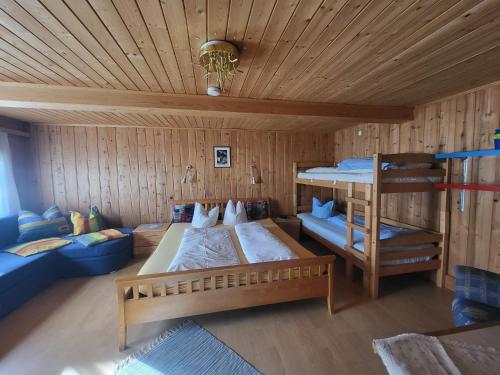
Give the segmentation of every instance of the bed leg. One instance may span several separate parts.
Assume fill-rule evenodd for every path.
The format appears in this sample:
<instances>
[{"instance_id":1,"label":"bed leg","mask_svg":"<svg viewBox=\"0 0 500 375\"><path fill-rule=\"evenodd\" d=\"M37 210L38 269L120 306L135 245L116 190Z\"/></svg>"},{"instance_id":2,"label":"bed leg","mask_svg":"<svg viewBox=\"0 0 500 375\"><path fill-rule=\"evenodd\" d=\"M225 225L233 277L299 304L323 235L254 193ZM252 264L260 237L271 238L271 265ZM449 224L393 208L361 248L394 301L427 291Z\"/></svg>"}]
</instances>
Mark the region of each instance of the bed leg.
<instances>
[{"instance_id":1,"label":"bed leg","mask_svg":"<svg viewBox=\"0 0 500 375\"><path fill-rule=\"evenodd\" d=\"M363 269L363 290L365 295L368 296L370 295L370 275L369 271L365 269L364 271Z\"/></svg>"},{"instance_id":2,"label":"bed leg","mask_svg":"<svg viewBox=\"0 0 500 375\"><path fill-rule=\"evenodd\" d=\"M335 264L332 263L328 264L328 295L327 300L328 310L330 315L333 315L334 311L334 303L333 299L334 293L333 294L334 280L334 265Z\"/></svg>"},{"instance_id":3,"label":"bed leg","mask_svg":"<svg viewBox=\"0 0 500 375\"><path fill-rule=\"evenodd\" d=\"M346 259L345 274L346 272L346 279L352 281L353 279L353 262L351 256L347 256Z\"/></svg>"},{"instance_id":4,"label":"bed leg","mask_svg":"<svg viewBox=\"0 0 500 375\"><path fill-rule=\"evenodd\" d=\"M126 347L126 326L120 326L119 329L119 351L124 351Z\"/></svg>"}]
</instances>

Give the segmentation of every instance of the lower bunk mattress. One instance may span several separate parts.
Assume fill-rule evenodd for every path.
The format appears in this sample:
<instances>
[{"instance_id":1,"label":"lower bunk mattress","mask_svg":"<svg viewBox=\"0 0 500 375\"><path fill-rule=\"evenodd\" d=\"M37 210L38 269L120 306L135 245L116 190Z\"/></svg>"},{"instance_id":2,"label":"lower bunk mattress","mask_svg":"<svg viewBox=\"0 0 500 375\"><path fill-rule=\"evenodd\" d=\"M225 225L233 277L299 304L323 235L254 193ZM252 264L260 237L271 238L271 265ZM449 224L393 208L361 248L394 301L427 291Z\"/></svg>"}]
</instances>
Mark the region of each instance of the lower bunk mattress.
<instances>
[{"instance_id":1,"label":"lower bunk mattress","mask_svg":"<svg viewBox=\"0 0 500 375\"><path fill-rule=\"evenodd\" d=\"M347 221L345 215L340 213L328 219L317 218L310 213L300 213L296 216L302 221L302 226L340 248L343 249L346 244ZM419 232L418 231L410 229L381 224L380 235L380 239L385 239ZM384 266L421 263L431 260L433 256L422 256L404 259L380 261L380 265ZM381 249L382 253L401 251L411 251L430 247L433 244L418 244L420 245L386 246ZM362 232L353 229L353 247L364 254L364 236ZM364 226L364 218L360 216L356 216L354 222L359 225Z\"/></svg>"}]
</instances>

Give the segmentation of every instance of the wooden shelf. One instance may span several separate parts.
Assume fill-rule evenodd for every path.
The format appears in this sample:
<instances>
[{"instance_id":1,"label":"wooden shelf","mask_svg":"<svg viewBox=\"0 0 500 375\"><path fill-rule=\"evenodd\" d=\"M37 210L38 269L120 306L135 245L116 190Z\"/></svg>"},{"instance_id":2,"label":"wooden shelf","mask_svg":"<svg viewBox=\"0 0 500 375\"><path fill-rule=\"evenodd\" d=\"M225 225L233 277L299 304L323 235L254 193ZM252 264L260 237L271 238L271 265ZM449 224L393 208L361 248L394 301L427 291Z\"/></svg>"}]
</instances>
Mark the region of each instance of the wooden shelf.
<instances>
[{"instance_id":1,"label":"wooden shelf","mask_svg":"<svg viewBox=\"0 0 500 375\"><path fill-rule=\"evenodd\" d=\"M451 183L449 184L439 183L434 185L436 188L445 189L471 190L476 191L485 191L500 192L500 185L485 185L469 184L465 184Z\"/></svg>"},{"instance_id":2,"label":"wooden shelf","mask_svg":"<svg viewBox=\"0 0 500 375\"><path fill-rule=\"evenodd\" d=\"M434 157L438 159L455 158L480 157L491 156L500 156L500 150L495 149L492 149L488 150L466 151L460 152L444 153L434 155L436 156Z\"/></svg>"}]
</instances>

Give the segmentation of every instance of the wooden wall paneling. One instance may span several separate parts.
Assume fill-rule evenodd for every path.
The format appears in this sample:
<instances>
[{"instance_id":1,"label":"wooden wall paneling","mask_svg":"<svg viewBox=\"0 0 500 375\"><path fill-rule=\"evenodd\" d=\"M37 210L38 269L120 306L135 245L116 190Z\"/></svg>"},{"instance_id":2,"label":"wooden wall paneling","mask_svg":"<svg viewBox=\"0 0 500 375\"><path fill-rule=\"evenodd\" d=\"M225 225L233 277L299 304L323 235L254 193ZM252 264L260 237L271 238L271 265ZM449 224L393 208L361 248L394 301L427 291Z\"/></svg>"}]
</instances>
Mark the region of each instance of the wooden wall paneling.
<instances>
[{"instance_id":1,"label":"wooden wall paneling","mask_svg":"<svg viewBox=\"0 0 500 375\"><path fill-rule=\"evenodd\" d=\"M67 207L66 192L65 188L64 167L62 157L62 150L61 133L60 128L56 127L51 127L49 130L50 156L51 161L52 165L52 172L54 195L54 203L58 205L64 209Z\"/></svg>"},{"instance_id":2,"label":"wooden wall paneling","mask_svg":"<svg viewBox=\"0 0 500 375\"><path fill-rule=\"evenodd\" d=\"M145 133L146 137L146 150L147 182L148 195L147 200L147 209L149 216L149 222L153 218L157 218L157 206L156 177L157 174L156 169L156 148L155 144L156 142L154 129L146 129Z\"/></svg>"},{"instance_id":3,"label":"wooden wall paneling","mask_svg":"<svg viewBox=\"0 0 500 375\"><path fill-rule=\"evenodd\" d=\"M292 160L316 160L326 157L333 157L333 133L294 133L250 131L229 131L221 129L206 130L89 126L35 125L33 131L33 147L36 162L34 175L40 175L41 204L47 206L56 202L64 209L86 212L91 205L97 205L112 225L136 225L140 223L168 220L167 200L171 197L178 198L204 197L221 198L267 195L273 200L273 212L287 214L292 211ZM214 168L213 147L217 145L231 145L232 157L231 168ZM252 162L256 163L260 180L256 185L250 185L250 166ZM194 166L191 180L184 184L180 182L188 162ZM330 196L331 192L318 191L320 197ZM305 190L309 201L313 192Z\"/></svg>"},{"instance_id":4,"label":"wooden wall paneling","mask_svg":"<svg viewBox=\"0 0 500 375\"><path fill-rule=\"evenodd\" d=\"M101 195L100 182L99 175L100 177L98 154L97 128L93 127L86 128L87 150L87 154L88 158L87 161L89 173L89 179L90 201L92 206L101 204ZM131 171L132 174L132 168Z\"/></svg>"},{"instance_id":5,"label":"wooden wall paneling","mask_svg":"<svg viewBox=\"0 0 500 375\"><path fill-rule=\"evenodd\" d=\"M101 127L97 128L99 169L100 186L101 204L99 208L108 221L112 225L120 225L120 214L118 196L117 166L116 157L116 149L115 128L105 128ZM76 206L77 199L71 201L71 208ZM63 127L60 129L69 129L74 133L74 129L70 127ZM68 154L72 151L69 149ZM73 158L75 158L73 153Z\"/></svg>"},{"instance_id":6,"label":"wooden wall paneling","mask_svg":"<svg viewBox=\"0 0 500 375\"><path fill-rule=\"evenodd\" d=\"M155 205L156 209L155 210L156 214L153 221L165 222L167 219L167 213L166 202L168 198L166 184L167 184L166 177L166 171L167 167L165 161L166 144L171 143L171 141L164 129L154 129L154 154L155 176L155 194L151 203Z\"/></svg>"},{"instance_id":7,"label":"wooden wall paneling","mask_svg":"<svg viewBox=\"0 0 500 375\"><path fill-rule=\"evenodd\" d=\"M147 157L146 152L147 152L146 129L137 128L137 159L139 174L139 194L138 198L140 207L140 222L145 223L149 220L150 216L157 216L155 215L150 215L149 211L148 196L148 172Z\"/></svg>"},{"instance_id":8,"label":"wooden wall paneling","mask_svg":"<svg viewBox=\"0 0 500 375\"><path fill-rule=\"evenodd\" d=\"M128 129L117 128L116 131L117 155L118 185L120 212L123 225L129 225L133 222L134 214L132 211L132 199L136 198L131 195L131 183L130 152L128 134Z\"/></svg>"},{"instance_id":9,"label":"wooden wall paneling","mask_svg":"<svg viewBox=\"0 0 500 375\"><path fill-rule=\"evenodd\" d=\"M131 208L132 220L132 224L140 221L140 216L141 209L139 196L140 198L139 172L138 161L138 142L137 129L133 128L128 128L127 130L129 149L129 157L130 179Z\"/></svg>"},{"instance_id":10,"label":"wooden wall paneling","mask_svg":"<svg viewBox=\"0 0 500 375\"><path fill-rule=\"evenodd\" d=\"M205 132L200 130L195 130L196 144L196 160L194 164L194 171L195 173L194 178L196 182L197 193L196 196L200 198L206 198L206 193L207 175L208 171L206 167L205 162L208 157L208 153L210 152L210 149L206 147L205 136ZM233 191L234 195L231 196L236 196L236 192L237 191Z\"/></svg>"},{"instance_id":11,"label":"wooden wall paneling","mask_svg":"<svg viewBox=\"0 0 500 375\"><path fill-rule=\"evenodd\" d=\"M59 208L66 210L74 208L78 201L78 184L76 164L75 143L74 129L69 127L61 127L60 130L61 134L62 158L64 174L64 178L66 198L66 205ZM106 209L111 205L104 205L101 200L100 208L103 208L103 214L108 215ZM103 189L103 185L100 186L102 197L105 193L109 195L109 189ZM100 174L105 176L105 173Z\"/></svg>"}]
</instances>

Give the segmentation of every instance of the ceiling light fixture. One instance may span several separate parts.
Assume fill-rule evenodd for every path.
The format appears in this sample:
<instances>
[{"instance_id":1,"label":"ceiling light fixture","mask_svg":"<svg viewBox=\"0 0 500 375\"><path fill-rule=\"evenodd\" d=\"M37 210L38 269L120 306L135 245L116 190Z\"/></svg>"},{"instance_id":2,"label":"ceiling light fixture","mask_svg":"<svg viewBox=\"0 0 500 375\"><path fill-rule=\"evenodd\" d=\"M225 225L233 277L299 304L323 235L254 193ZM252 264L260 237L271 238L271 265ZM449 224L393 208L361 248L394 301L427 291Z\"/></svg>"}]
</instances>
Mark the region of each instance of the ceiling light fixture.
<instances>
[{"instance_id":1,"label":"ceiling light fixture","mask_svg":"<svg viewBox=\"0 0 500 375\"><path fill-rule=\"evenodd\" d=\"M208 86L207 94L211 96L218 96L223 92L225 83L227 79L230 75L234 75L239 64L239 56L238 49L232 44L226 41L213 40L203 44L200 48L199 61L200 65L206 70L206 78L214 77L216 82L216 86L212 85Z\"/></svg>"}]
</instances>

